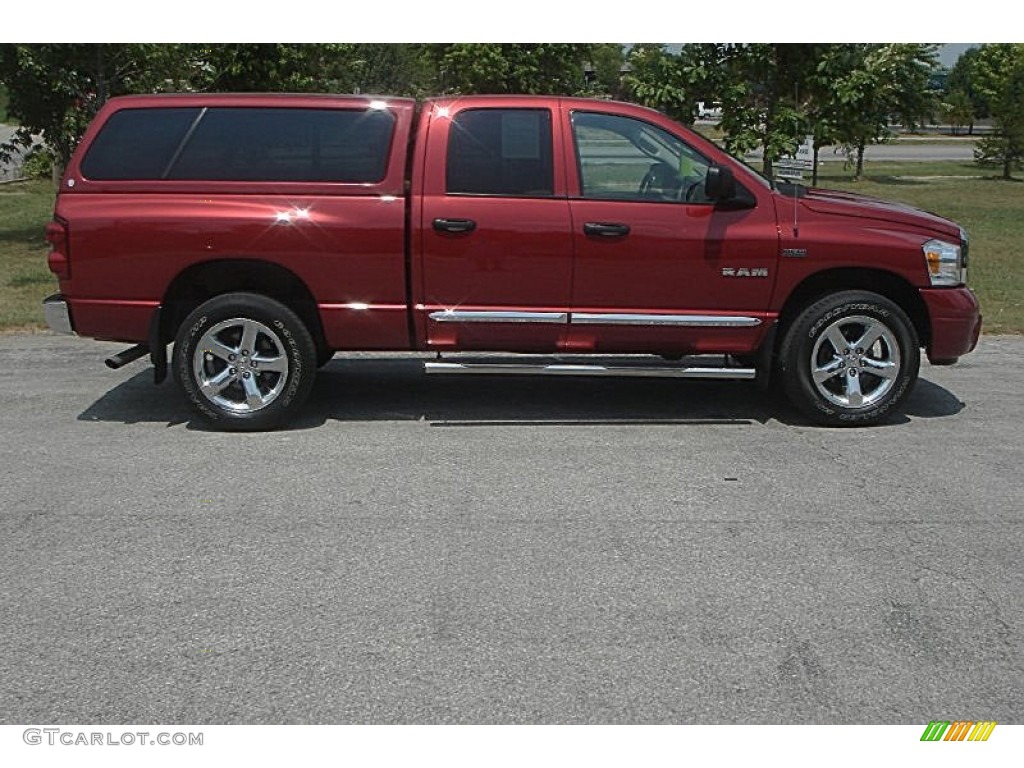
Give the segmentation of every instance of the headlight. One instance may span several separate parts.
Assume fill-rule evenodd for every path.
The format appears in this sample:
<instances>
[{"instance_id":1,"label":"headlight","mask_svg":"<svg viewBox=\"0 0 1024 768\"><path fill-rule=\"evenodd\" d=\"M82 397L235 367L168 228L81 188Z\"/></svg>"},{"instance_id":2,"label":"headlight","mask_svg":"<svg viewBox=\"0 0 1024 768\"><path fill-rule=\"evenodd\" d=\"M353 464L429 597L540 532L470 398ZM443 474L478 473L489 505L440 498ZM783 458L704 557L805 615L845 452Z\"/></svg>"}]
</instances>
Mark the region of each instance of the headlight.
<instances>
[{"instance_id":1,"label":"headlight","mask_svg":"<svg viewBox=\"0 0 1024 768\"><path fill-rule=\"evenodd\" d=\"M930 240L922 246L929 278L933 286L955 286L966 282L966 267L961 246L938 240Z\"/></svg>"}]
</instances>

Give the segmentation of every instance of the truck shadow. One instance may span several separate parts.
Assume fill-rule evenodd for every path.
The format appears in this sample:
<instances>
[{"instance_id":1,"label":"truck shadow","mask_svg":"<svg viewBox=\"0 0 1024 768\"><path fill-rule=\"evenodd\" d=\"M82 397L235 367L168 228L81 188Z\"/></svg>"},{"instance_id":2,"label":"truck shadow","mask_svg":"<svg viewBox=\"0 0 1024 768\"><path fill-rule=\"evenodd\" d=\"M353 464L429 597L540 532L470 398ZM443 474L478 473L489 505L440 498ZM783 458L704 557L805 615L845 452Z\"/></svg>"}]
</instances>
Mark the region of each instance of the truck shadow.
<instances>
[{"instance_id":1,"label":"truck shadow","mask_svg":"<svg viewBox=\"0 0 1024 768\"><path fill-rule=\"evenodd\" d=\"M763 424L773 420L788 426L809 426L809 422L778 395L764 393L748 382L657 379L506 376L426 376L419 358L338 358L319 370L313 392L290 430L314 429L328 422L423 421L434 427L660 425L689 424L744 425ZM208 430L207 426L194 417L171 382L154 388L148 367L106 393L78 416L80 421L111 421L125 423L162 423L169 427L185 423L189 429ZM944 387L922 378L907 404L906 415L895 418L887 426L907 424L914 418L936 418L954 415L965 405Z\"/></svg>"}]
</instances>

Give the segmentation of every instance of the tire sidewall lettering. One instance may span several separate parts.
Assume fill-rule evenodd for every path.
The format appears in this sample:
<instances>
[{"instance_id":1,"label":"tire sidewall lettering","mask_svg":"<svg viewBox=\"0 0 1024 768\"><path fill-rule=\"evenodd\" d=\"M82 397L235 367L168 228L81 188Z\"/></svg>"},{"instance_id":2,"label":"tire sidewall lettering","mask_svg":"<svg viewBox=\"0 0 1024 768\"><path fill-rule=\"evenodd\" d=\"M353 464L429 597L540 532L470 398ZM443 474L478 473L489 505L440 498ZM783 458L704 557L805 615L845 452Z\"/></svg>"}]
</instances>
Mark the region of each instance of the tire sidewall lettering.
<instances>
[{"instance_id":1,"label":"tire sidewall lettering","mask_svg":"<svg viewBox=\"0 0 1024 768\"><path fill-rule=\"evenodd\" d=\"M302 358L297 341L284 322L279 319L275 319L272 324L287 345L286 350L288 354L290 368L288 385L285 391L281 396L281 402L287 406L297 394L303 377L303 370Z\"/></svg>"},{"instance_id":2,"label":"tire sidewall lettering","mask_svg":"<svg viewBox=\"0 0 1024 768\"><path fill-rule=\"evenodd\" d=\"M306 357L315 358L315 348L308 331L297 316L289 317L285 307L275 300L256 294L225 294L206 301L183 324L179 332L174 354L174 373L187 402L204 420L221 424L228 429L267 429L279 425L308 394L312 383L306 373ZM203 334L215 324L233 318L242 318L261 323L273 331L288 362L285 388L274 401L255 411L235 413L220 409L203 395L193 370L193 359Z\"/></svg>"},{"instance_id":3,"label":"tire sidewall lettering","mask_svg":"<svg viewBox=\"0 0 1024 768\"><path fill-rule=\"evenodd\" d=\"M913 326L905 315L889 300L879 295L876 302L862 291L850 291L831 297L827 296L808 306L796 317L784 341L780 358L780 368L784 376L783 382L791 400L808 416L817 421L837 426L875 423L884 419L903 401L916 380L919 357ZM892 388L874 405L862 410L846 410L830 402L819 393L813 379L814 362L811 357L815 345L829 326L844 318L858 315L867 316L883 324L896 341L900 352L901 367Z\"/></svg>"}]
</instances>

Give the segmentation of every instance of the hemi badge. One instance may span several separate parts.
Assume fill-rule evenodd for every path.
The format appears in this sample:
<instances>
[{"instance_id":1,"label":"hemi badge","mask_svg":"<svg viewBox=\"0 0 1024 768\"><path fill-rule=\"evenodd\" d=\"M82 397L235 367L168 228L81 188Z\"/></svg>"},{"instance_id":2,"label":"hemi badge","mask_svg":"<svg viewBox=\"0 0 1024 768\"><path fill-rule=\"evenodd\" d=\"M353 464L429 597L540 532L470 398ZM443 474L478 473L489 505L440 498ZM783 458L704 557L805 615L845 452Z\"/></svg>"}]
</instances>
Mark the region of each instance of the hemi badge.
<instances>
[{"instance_id":1,"label":"hemi badge","mask_svg":"<svg viewBox=\"0 0 1024 768\"><path fill-rule=\"evenodd\" d=\"M730 268L722 268L721 272L723 277L744 277L767 278L769 274L767 268Z\"/></svg>"},{"instance_id":2,"label":"hemi badge","mask_svg":"<svg viewBox=\"0 0 1024 768\"><path fill-rule=\"evenodd\" d=\"M799 248L788 248L782 250L782 257L799 258L805 258L807 255L807 250Z\"/></svg>"}]
</instances>

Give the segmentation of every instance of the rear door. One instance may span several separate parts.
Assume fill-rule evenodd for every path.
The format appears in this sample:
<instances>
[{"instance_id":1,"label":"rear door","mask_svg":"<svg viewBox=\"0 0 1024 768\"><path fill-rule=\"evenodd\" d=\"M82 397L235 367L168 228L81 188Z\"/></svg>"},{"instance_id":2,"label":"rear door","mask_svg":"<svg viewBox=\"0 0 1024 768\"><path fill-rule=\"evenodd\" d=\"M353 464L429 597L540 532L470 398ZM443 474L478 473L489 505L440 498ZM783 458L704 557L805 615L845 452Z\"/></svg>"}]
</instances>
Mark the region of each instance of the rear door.
<instances>
[{"instance_id":1,"label":"rear door","mask_svg":"<svg viewBox=\"0 0 1024 768\"><path fill-rule=\"evenodd\" d=\"M431 349L485 349L533 352L556 351L566 332L571 285L572 237L565 185L564 150L553 100L503 98L487 100L438 101L427 104L416 162L422 163L422 191L413 210L414 234L418 263L413 275L422 298L415 308L419 334Z\"/></svg>"}]
</instances>

